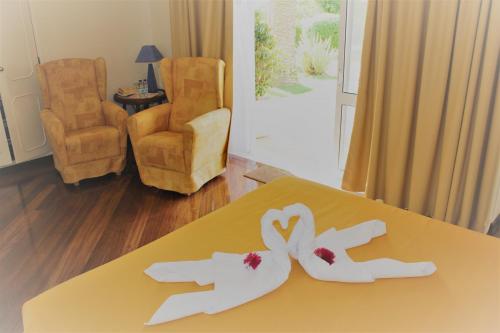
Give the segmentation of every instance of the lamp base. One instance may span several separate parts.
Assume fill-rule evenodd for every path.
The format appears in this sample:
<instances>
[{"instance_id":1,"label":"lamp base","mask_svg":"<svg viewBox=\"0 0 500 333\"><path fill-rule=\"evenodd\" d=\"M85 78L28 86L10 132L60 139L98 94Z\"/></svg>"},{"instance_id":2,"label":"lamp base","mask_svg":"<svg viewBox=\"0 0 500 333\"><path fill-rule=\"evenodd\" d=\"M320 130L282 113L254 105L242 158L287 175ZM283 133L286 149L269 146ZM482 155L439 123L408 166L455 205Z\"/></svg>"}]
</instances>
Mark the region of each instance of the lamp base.
<instances>
[{"instance_id":1,"label":"lamp base","mask_svg":"<svg viewBox=\"0 0 500 333\"><path fill-rule=\"evenodd\" d=\"M158 89L153 66L150 62L150 64L148 64L148 72L147 76L148 86L148 92L150 93L154 93L158 92Z\"/></svg>"}]
</instances>

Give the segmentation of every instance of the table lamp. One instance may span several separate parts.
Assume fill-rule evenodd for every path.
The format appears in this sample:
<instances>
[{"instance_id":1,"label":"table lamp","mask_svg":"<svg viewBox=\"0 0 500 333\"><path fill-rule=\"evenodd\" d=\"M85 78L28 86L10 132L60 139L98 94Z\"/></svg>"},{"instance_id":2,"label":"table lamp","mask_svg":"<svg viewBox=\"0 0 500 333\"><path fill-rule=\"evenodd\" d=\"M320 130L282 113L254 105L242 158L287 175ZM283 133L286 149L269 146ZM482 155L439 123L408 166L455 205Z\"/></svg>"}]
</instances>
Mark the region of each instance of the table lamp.
<instances>
[{"instance_id":1,"label":"table lamp","mask_svg":"<svg viewBox=\"0 0 500 333\"><path fill-rule=\"evenodd\" d=\"M157 49L155 45L144 45L141 49L139 53L135 62L138 63L148 63L148 72L147 76L148 86L148 93L156 93L158 90L157 84L153 67L152 63L161 60L163 57L159 50Z\"/></svg>"}]
</instances>

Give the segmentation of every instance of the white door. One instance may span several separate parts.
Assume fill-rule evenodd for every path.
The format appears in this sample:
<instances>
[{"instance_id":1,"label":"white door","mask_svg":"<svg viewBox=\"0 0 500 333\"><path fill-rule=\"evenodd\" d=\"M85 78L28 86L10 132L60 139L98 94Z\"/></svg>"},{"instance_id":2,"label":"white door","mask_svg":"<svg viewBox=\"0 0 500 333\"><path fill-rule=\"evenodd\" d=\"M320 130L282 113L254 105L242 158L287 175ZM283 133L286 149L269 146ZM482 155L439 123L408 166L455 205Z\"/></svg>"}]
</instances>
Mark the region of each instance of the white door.
<instances>
[{"instance_id":1,"label":"white door","mask_svg":"<svg viewBox=\"0 0 500 333\"><path fill-rule=\"evenodd\" d=\"M362 48L367 5L369 0L346 0L341 2L340 29L339 53L338 68L337 95L337 100L335 125L335 135L339 143L338 162L339 172L343 172L347 158L354 119L356 100L358 90Z\"/></svg>"},{"instance_id":2,"label":"white door","mask_svg":"<svg viewBox=\"0 0 500 333\"><path fill-rule=\"evenodd\" d=\"M45 155L50 152L45 133L41 123L39 114L41 107L41 102L35 69L38 59L28 0L0 0L0 66L4 69L0 73L0 90L14 153L15 162L17 163L29 160ZM0 133L0 141L3 141L1 137L3 133Z\"/></svg>"}]
</instances>

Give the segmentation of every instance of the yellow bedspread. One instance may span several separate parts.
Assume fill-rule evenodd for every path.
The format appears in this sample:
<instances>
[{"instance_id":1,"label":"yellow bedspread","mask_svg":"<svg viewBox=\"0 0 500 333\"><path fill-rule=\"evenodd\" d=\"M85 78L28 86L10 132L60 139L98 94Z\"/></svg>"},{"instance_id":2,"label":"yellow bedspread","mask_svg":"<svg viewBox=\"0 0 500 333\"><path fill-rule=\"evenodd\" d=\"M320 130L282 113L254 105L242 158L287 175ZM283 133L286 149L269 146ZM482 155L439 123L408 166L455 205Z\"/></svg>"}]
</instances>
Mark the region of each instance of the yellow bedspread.
<instances>
[{"instance_id":1,"label":"yellow bedspread","mask_svg":"<svg viewBox=\"0 0 500 333\"><path fill-rule=\"evenodd\" d=\"M420 331L500 332L500 240L399 209L296 178L286 177L264 186L233 203L125 256L68 281L25 303L23 310L25 332L184 332L188 331L247 332L307 332L316 331L385 332ZM169 295L177 293L210 289L191 283L157 283L142 273L151 263L162 261L200 259L209 258L213 251L241 252L264 249L260 234L260 217L269 208L283 206L300 201L311 207L315 215L318 234L334 225L338 230L369 219L383 219L387 224L388 234L373 240L368 244L348 251L354 260L364 260L385 256L407 261L433 260L439 269L429 278L387 279L365 284L332 283L312 280L295 261L289 280L277 290L259 299L228 311L214 315L203 314L152 327L142 326Z\"/></svg>"}]
</instances>

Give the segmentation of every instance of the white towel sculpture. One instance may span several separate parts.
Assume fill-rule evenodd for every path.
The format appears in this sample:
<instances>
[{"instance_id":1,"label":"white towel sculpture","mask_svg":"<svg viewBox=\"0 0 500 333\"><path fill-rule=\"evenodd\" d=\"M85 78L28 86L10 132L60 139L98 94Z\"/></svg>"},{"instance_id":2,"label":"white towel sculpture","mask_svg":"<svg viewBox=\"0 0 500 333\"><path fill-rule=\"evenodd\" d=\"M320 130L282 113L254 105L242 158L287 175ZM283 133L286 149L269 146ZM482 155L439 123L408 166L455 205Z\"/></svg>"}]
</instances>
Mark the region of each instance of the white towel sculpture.
<instances>
[{"instance_id":1,"label":"white towel sculpture","mask_svg":"<svg viewBox=\"0 0 500 333\"><path fill-rule=\"evenodd\" d=\"M346 249L359 246L367 243L373 238L386 234L386 227L384 222L377 220L372 220L338 231L334 227L315 237L315 226L313 214L307 206L298 203L284 208L284 211L288 218L299 215L299 219L288 242L288 248L292 257L297 259L306 272L312 277L319 280L345 282L372 282L378 278L396 278L425 276L430 275L436 271L436 266L431 262L425 262L407 263L387 258L382 258L361 262L354 262L347 253Z\"/></svg>"},{"instance_id":2,"label":"white towel sculpture","mask_svg":"<svg viewBox=\"0 0 500 333\"><path fill-rule=\"evenodd\" d=\"M362 262L355 262L346 254L346 249L368 243L373 238L386 234L385 222L377 220L369 221L338 231L333 227L315 238L315 226L313 214L307 206L299 203L285 207L282 211L274 209L268 210L261 220L261 230L264 243L270 251L260 251L243 254L233 254L216 252L208 260L155 263L144 272L158 282L183 282L194 281L200 285L214 284L214 290L171 295L153 315L147 325L153 325L200 313L214 314L232 308L260 297L278 288L287 280L291 269L291 265L288 253L299 262L307 273L312 277L319 280L346 282L372 282L378 278L390 278L413 277L431 275L437 267L431 262L406 263L392 259L383 258ZM289 220L293 216L300 217L287 243L273 226L273 221L279 221L282 228L287 229Z\"/></svg>"},{"instance_id":3,"label":"white towel sculpture","mask_svg":"<svg viewBox=\"0 0 500 333\"><path fill-rule=\"evenodd\" d=\"M209 291L187 293L170 296L153 315L147 325L152 325L170 321L198 313L214 314L229 309L258 298L276 289L288 279L291 265L286 246L286 242L273 226L273 222L278 220L282 228L286 229L288 225L288 220L282 211L271 209L261 218L261 227L263 242L270 251L260 251L244 254L234 254L215 252L209 260L156 263L146 269L145 273L154 279L161 282L179 282L194 281L200 285L214 284L214 289Z\"/></svg>"}]
</instances>

